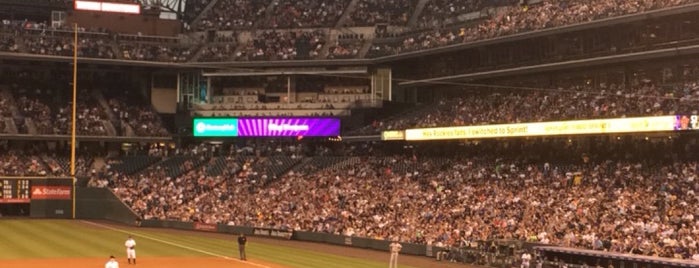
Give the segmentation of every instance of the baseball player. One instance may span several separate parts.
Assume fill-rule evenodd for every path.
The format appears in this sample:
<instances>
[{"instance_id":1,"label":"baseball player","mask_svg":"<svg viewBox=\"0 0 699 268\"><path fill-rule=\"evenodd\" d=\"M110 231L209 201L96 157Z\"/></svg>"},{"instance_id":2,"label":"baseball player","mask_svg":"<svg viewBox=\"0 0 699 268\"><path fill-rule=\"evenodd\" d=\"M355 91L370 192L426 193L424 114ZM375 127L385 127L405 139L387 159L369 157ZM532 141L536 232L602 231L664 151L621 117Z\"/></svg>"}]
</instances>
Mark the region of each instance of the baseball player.
<instances>
[{"instance_id":1,"label":"baseball player","mask_svg":"<svg viewBox=\"0 0 699 268\"><path fill-rule=\"evenodd\" d=\"M105 263L105 268L119 268L119 265L117 261L116 261L114 256L110 256L110 258L106 264Z\"/></svg>"},{"instance_id":2,"label":"baseball player","mask_svg":"<svg viewBox=\"0 0 699 268\"><path fill-rule=\"evenodd\" d=\"M525 251L522 255L521 258L522 262L521 264L521 268L529 268L530 266L530 262L532 258L531 254Z\"/></svg>"},{"instance_id":3,"label":"baseball player","mask_svg":"<svg viewBox=\"0 0 699 268\"><path fill-rule=\"evenodd\" d=\"M238 238L238 242L240 258L242 260L246 260L245 248L246 242L247 244L247 239L244 234L240 234Z\"/></svg>"},{"instance_id":4,"label":"baseball player","mask_svg":"<svg viewBox=\"0 0 699 268\"><path fill-rule=\"evenodd\" d=\"M390 257L389 268L397 268L398 266L397 262L398 260L398 255L401 249L402 249L402 245L396 241L398 239L394 239L392 243L389 245L390 253Z\"/></svg>"},{"instance_id":5,"label":"baseball player","mask_svg":"<svg viewBox=\"0 0 699 268\"><path fill-rule=\"evenodd\" d=\"M133 258L133 264L136 264L136 253L135 249L136 243L132 236L129 236L125 243L125 244L127 255L128 264L131 264Z\"/></svg>"}]
</instances>

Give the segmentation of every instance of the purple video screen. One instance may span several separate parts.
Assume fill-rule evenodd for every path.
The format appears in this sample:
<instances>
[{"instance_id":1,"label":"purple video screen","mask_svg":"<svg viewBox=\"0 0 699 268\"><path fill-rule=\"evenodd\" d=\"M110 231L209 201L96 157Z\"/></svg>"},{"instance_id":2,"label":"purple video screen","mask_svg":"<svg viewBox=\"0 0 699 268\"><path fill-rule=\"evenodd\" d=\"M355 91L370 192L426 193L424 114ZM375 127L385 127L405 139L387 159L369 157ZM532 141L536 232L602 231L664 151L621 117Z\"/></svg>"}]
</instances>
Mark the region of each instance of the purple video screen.
<instances>
[{"instance_id":1,"label":"purple video screen","mask_svg":"<svg viewBox=\"0 0 699 268\"><path fill-rule=\"evenodd\" d=\"M328 137L339 136L341 123L339 118L323 118L301 117L271 117L267 118L238 118L238 137L296 137L300 136L309 137Z\"/></svg>"}]
</instances>

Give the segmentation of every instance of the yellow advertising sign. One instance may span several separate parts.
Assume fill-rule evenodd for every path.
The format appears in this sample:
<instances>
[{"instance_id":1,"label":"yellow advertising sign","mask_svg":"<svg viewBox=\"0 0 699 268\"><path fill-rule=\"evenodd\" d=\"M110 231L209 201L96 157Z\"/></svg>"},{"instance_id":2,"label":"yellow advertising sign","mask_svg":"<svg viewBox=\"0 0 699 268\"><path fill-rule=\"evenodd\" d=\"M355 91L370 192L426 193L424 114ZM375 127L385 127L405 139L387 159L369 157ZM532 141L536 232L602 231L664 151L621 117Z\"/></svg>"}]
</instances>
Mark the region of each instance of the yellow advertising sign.
<instances>
[{"instance_id":1,"label":"yellow advertising sign","mask_svg":"<svg viewBox=\"0 0 699 268\"><path fill-rule=\"evenodd\" d=\"M405 140L405 132L401 130L402 131L383 131L382 134L382 140Z\"/></svg>"},{"instance_id":2,"label":"yellow advertising sign","mask_svg":"<svg viewBox=\"0 0 699 268\"><path fill-rule=\"evenodd\" d=\"M459 139L493 138L512 137L541 136L596 134L619 133L674 131L676 116L658 116L656 117L647 117L627 118L562 121L531 123L505 124L476 126L467 126L434 128L412 129L405 130L405 140L436 140Z\"/></svg>"}]
</instances>

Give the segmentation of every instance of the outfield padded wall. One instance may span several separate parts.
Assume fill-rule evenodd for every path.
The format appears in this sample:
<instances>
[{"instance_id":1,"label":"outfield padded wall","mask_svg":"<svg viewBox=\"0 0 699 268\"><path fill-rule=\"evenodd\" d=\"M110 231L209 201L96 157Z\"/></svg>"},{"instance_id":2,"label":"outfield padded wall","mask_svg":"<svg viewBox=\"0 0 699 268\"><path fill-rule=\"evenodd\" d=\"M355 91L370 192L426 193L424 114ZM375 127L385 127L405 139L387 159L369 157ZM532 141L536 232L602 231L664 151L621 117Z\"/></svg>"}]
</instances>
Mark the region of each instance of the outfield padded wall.
<instances>
[{"instance_id":1,"label":"outfield padded wall","mask_svg":"<svg viewBox=\"0 0 699 268\"><path fill-rule=\"evenodd\" d=\"M115 196L109 189L105 188L77 187L76 190L76 218L83 219L101 219L119 222L130 225L137 225L139 217L128 207Z\"/></svg>"},{"instance_id":2,"label":"outfield padded wall","mask_svg":"<svg viewBox=\"0 0 699 268\"><path fill-rule=\"evenodd\" d=\"M72 200L36 200L32 199L30 202L30 217L37 218L59 218L68 219L72 218Z\"/></svg>"},{"instance_id":3,"label":"outfield padded wall","mask_svg":"<svg viewBox=\"0 0 699 268\"><path fill-rule=\"evenodd\" d=\"M322 243L383 251L388 251L389 241L366 238L345 236L325 233L308 232L300 231L293 231L293 235L291 236L291 240L301 241ZM151 220L146 220L141 223L140 227L163 228L170 228L184 230L201 231L194 228L194 223L190 222L167 221ZM432 257L434 253L443 248L429 247L423 244L400 243L403 247L401 253L403 254ZM241 226L233 226L222 224L218 224L215 231L219 233L240 234L245 234L249 236L255 236L254 229L269 229L267 228L256 228ZM280 237L265 236L263 237L285 239Z\"/></svg>"},{"instance_id":4,"label":"outfield padded wall","mask_svg":"<svg viewBox=\"0 0 699 268\"><path fill-rule=\"evenodd\" d=\"M72 189L72 178L43 178L41 179L32 179L31 184L30 217L35 218L60 218L67 219L72 218L73 214ZM65 194L55 191L61 187L63 191L67 191Z\"/></svg>"}]
</instances>

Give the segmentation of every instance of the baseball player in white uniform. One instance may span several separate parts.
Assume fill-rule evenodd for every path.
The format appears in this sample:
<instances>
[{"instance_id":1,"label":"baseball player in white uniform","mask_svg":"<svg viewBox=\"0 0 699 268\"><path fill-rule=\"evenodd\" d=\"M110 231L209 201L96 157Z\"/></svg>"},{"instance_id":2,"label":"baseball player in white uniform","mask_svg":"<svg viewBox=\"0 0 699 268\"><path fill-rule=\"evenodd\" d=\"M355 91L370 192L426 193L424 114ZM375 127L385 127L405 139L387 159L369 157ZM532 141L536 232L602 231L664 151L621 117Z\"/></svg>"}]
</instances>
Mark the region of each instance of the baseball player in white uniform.
<instances>
[{"instance_id":1,"label":"baseball player in white uniform","mask_svg":"<svg viewBox=\"0 0 699 268\"><path fill-rule=\"evenodd\" d=\"M521 264L521 268L529 268L530 266L530 262L532 258L531 254L527 253L529 252L524 252L521 257L522 262Z\"/></svg>"},{"instance_id":2,"label":"baseball player in white uniform","mask_svg":"<svg viewBox=\"0 0 699 268\"><path fill-rule=\"evenodd\" d=\"M125 243L126 250L127 254L128 264L131 264L133 258L133 264L136 264L136 253L135 249L136 243L132 236L129 236Z\"/></svg>"},{"instance_id":3,"label":"baseball player in white uniform","mask_svg":"<svg viewBox=\"0 0 699 268\"><path fill-rule=\"evenodd\" d=\"M398 260L398 255L401 249L402 249L402 245L399 243L394 239L392 243L389 245L390 253L390 257L389 268L397 268L398 266L397 262Z\"/></svg>"},{"instance_id":4,"label":"baseball player in white uniform","mask_svg":"<svg viewBox=\"0 0 699 268\"><path fill-rule=\"evenodd\" d=\"M110 258L106 264L105 263L105 268L119 268L119 265L117 261L116 261L114 256L110 256Z\"/></svg>"}]
</instances>

